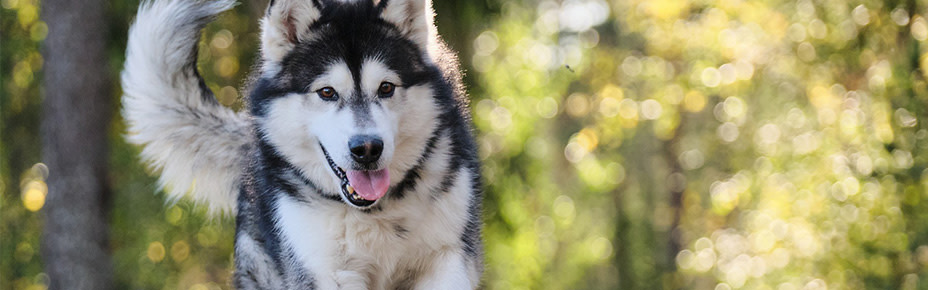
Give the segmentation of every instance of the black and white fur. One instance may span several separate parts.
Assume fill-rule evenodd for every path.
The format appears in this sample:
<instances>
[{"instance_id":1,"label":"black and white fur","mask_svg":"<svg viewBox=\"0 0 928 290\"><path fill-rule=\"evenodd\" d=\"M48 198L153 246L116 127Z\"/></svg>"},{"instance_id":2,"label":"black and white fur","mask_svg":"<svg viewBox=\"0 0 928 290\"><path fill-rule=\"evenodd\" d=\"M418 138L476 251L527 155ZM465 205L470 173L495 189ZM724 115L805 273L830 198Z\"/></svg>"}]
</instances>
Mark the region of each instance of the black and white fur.
<instances>
[{"instance_id":1,"label":"black and white fur","mask_svg":"<svg viewBox=\"0 0 928 290\"><path fill-rule=\"evenodd\" d=\"M433 24L433 14L429 0L358 0L351 2L328 0L272 0L262 23L262 62L247 100L247 111L237 113L219 104L196 71L197 45L201 28L219 13L235 5L229 0L158 0L143 3L130 32L125 69L122 73L124 116L129 126L128 141L143 146L142 157L161 173L160 181L173 200L188 194L215 212L230 212L236 214L235 267L234 285L240 289L475 289L482 273L482 248L480 238L481 176L466 103L455 56L440 42ZM390 173L388 192L378 200L353 199L345 187L345 170L385 170ZM348 144L357 136L374 136L384 144L378 160L360 163ZM385 83L396 84L389 96L377 89ZM322 98L323 87L337 91L337 98Z\"/></svg>"}]
</instances>

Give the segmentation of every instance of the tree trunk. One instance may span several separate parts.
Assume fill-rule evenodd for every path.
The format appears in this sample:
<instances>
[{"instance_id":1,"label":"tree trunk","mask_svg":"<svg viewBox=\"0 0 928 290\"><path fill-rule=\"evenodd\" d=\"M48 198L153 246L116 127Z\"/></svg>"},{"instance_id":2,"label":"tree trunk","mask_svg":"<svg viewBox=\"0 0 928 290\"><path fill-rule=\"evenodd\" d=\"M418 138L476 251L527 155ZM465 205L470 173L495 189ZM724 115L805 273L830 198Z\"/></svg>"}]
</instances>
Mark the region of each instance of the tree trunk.
<instances>
[{"instance_id":1,"label":"tree trunk","mask_svg":"<svg viewBox=\"0 0 928 290\"><path fill-rule=\"evenodd\" d=\"M51 289L110 289L112 285L112 270L109 252L106 217L108 185L106 181L107 126L110 119L110 85L105 54L106 32L103 0L43 0L41 13L50 30L44 44L44 99L42 124L43 158L49 168L48 193L45 208L45 223L42 244L42 254Z\"/></svg>"}]
</instances>

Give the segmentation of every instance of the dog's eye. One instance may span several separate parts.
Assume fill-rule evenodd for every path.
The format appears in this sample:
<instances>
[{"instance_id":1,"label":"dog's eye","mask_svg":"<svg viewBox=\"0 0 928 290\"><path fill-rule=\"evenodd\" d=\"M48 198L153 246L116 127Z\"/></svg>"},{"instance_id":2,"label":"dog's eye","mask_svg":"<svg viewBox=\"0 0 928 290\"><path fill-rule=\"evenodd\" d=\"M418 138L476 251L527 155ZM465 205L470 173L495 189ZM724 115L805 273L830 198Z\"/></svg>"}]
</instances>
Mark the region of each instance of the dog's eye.
<instances>
[{"instance_id":1,"label":"dog's eye","mask_svg":"<svg viewBox=\"0 0 928 290\"><path fill-rule=\"evenodd\" d=\"M333 100L336 98L336 91L331 87L325 87L316 91L320 98L321 98L328 101Z\"/></svg>"},{"instance_id":2,"label":"dog's eye","mask_svg":"<svg viewBox=\"0 0 928 290\"><path fill-rule=\"evenodd\" d=\"M395 84L388 82L382 82L379 87L378 92L379 96L382 98L387 98L392 96L394 92L395 88Z\"/></svg>"}]
</instances>

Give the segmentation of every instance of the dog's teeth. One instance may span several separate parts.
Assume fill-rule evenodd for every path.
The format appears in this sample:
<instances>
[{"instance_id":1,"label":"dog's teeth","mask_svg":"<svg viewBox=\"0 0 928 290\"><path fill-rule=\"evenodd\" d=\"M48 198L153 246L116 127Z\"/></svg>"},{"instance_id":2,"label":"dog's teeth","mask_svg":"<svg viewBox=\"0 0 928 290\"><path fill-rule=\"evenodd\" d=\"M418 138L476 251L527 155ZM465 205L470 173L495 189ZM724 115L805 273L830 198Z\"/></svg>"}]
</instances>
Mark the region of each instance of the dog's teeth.
<instances>
[{"instance_id":1,"label":"dog's teeth","mask_svg":"<svg viewBox=\"0 0 928 290\"><path fill-rule=\"evenodd\" d=\"M348 193L353 195L357 195L355 193L355 191L353 187L349 185L345 185L345 188Z\"/></svg>"}]
</instances>

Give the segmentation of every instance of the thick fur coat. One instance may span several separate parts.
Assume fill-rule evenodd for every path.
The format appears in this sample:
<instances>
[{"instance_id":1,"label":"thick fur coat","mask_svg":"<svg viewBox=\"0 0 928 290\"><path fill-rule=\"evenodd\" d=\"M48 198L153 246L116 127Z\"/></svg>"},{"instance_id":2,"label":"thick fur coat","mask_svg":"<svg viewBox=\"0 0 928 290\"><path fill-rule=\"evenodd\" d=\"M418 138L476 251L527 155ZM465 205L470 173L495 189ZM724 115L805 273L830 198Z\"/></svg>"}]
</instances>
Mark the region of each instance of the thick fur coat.
<instances>
[{"instance_id":1,"label":"thick fur coat","mask_svg":"<svg viewBox=\"0 0 928 290\"><path fill-rule=\"evenodd\" d=\"M473 289L478 287L483 264L480 231L481 178L465 95L455 57L439 39L433 24L433 14L429 0L359 0L348 2L318 0L272 0L262 21L261 63L247 97L245 112L235 112L219 104L196 70L197 48L201 28L219 13L234 6L229 0L157 0L143 3L130 33L125 69L122 74L124 116L129 126L128 141L142 146L141 157L161 173L159 181L173 200L187 195L216 212L234 213L236 220L234 285L239 289Z\"/></svg>"}]
</instances>

